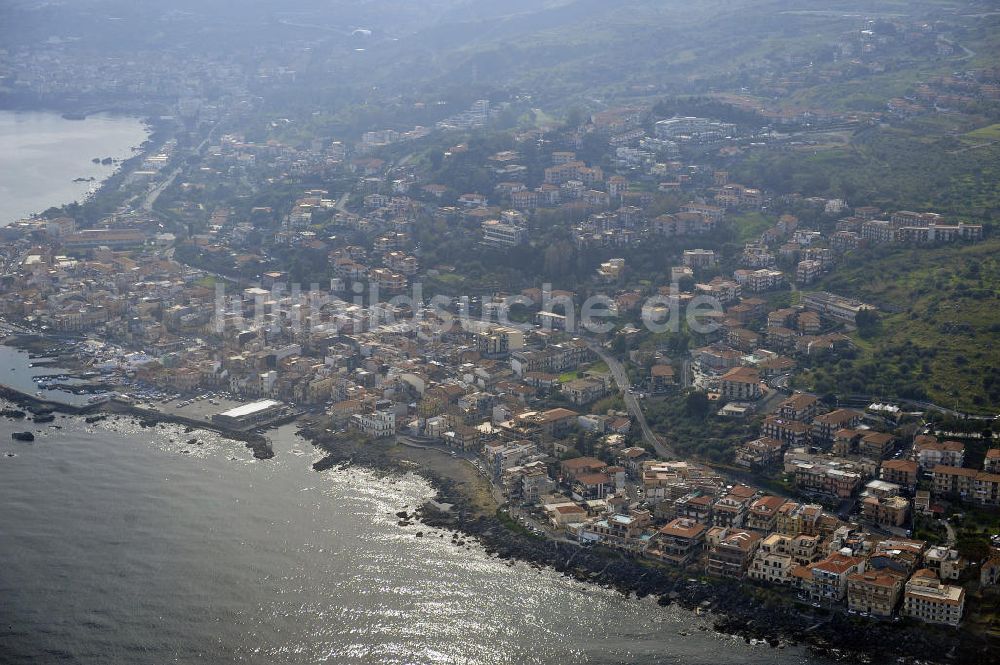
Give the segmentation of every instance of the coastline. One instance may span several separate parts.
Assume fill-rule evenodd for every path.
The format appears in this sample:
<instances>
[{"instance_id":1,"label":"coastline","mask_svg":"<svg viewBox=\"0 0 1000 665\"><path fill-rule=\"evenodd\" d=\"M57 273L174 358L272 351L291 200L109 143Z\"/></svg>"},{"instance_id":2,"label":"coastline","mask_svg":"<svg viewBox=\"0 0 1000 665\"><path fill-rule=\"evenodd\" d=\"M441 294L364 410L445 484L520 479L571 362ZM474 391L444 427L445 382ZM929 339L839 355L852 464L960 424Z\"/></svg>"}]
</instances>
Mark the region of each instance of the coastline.
<instances>
[{"instance_id":1,"label":"coastline","mask_svg":"<svg viewBox=\"0 0 1000 665\"><path fill-rule=\"evenodd\" d=\"M890 659L903 663L940 662L983 662L990 650L990 640L975 633L911 623L877 623L796 603L787 591L741 581L709 578L602 548L584 548L575 543L530 534L501 511L490 485L466 459L452 457L439 446L409 446L393 441L368 441L357 435L336 434L326 429L325 420L299 419L298 434L325 455L312 465L315 471L354 465L388 475L414 473L423 478L436 493L433 500L399 515L399 526L421 537L421 527L449 530L456 534L452 542L458 545L475 538L489 555L508 562L521 561L535 567L548 567L564 575L639 597L653 596L660 605L676 604L683 609L709 614L715 631L755 643L765 642L773 648L799 645L826 659L843 662L872 662ZM93 414L116 414L134 418L141 428L171 423L217 432L226 439L241 442L260 460L275 456L268 438L262 433L230 431L205 421L115 401L93 404L72 405L0 385L0 396L36 415L57 412L81 418ZM39 335L8 337L20 348L44 355L51 340ZM941 654L932 661L927 654ZM71 372L82 368L69 366Z\"/></svg>"},{"instance_id":2,"label":"coastline","mask_svg":"<svg viewBox=\"0 0 1000 665\"><path fill-rule=\"evenodd\" d=\"M110 103L105 99L89 99L69 96L35 95L23 93L19 94L8 91L0 95L0 110L19 112L49 112L61 115L66 114L83 117L103 113L133 117L144 117L148 115L157 115L169 108L167 104L141 103L125 100Z\"/></svg>"},{"instance_id":3,"label":"coastline","mask_svg":"<svg viewBox=\"0 0 1000 665\"><path fill-rule=\"evenodd\" d=\"M236 432L215 426L209 423L176 415L147 410L112 400L104 403L88 404L78 406L46 399L0 384L0 399L19 406L33 415L56 413L80 417L97 414L112 415L123 415L133 417L141 428L154 427L161 423L171 423L185 426L193 430L198 429L212 431L229 440L242 442L253 454L256 459L261 460L271 459L275 456L270 440L262 434L251 432Z\"/></svg>"},{"instance_id":4,"label":"coastline","mask_svg":"<svg viewBox=\"0 0 1000 665\"><path fill-rule=\"evenodd\" d=\"M82 415L100 413L132 416L143 427L150 427L162 422L183 425L192 429L202 429L215 432L227 439L243 442L253 453L256 459L264 460L274 458L274 453L270 440L262 434L252 431L240 431L224 428L208 420L189 417L180 414L166 413L113 399L103 402L75 405L33 394L0 382L0 399L5 399L32 412L57 412L69 415ZM0 345L8 346L45 359L45 365L55 364L64 368L71 375L86 368L75 362L75 357L57 351L53 354L53 339L33 333L16 333L0 338ZM65 390L81 389L80 394L92 393L95 389L108 389L107 385L90 383L85 386L63 386Z\"/></svg>"},{"instance_id":5,"label":"coastline","mask_svg":"<svg viewBox=\"0 0 1000 665\"><path fill-rule=\"evenodd\" d=\"M503 518L487 482L465 460L452 458L438 447L412 448L395 442L365 441L359 438L329 435L315 423L302 420L297 433L325 455L311 466L316 472L335 467L357 466L385 475L416 473L434 489L434 499L410 510L397 513L399 527L421 538L425 527L453 531L452 542L458 547L475 538L489 555L513 564L516 560L535 567L547 567L578 580L641 598L651 596L662 606L673 605L710 616L714 631L780 649L799 646L831 662L897 662L901 663L988 662L991 651L988 641L962 632L919 624L870 623L864 620L796 605L786 592L745 582L708 578L601 548L587 548L518 530L514 522ZM242 441L258 460L273 457L270 442L263 434L231 432L180 416L152 411L117 402L76 406L48 400L0 385L0 397L34 414L60 413L81 418L106 413L133 417L142 428L169 422L214 431L229 440ZM942 654L931 660L927 654Z\"/></svg>"},{"instance_id":6,"label":"coastline","mask_svg":"<svg viewBox=\"0 0 1000 665\"><path fill-rule=\"evenodd\" d=\"M747 642L765 642L773 648L801 645L818 656L836 662L896 662L900 663L987 662L992 651L989 641L977 635L925 624L877 622L796 604L788 591L741 581L715 579L624 555L620 552L599 548L590 548L518 531L510 520L504 520L494 501L492 513L482 500L486 481L469 468L467 473L455 472L455 461L441 449L411 449L396 443L358 441L331 436L315 425L302 425L299 434L326 455L312 466L317 470L356 465L384 474L414 473L425 479L435 491L435 499L414 510L398 514L400 528L415 527L415 538L423 535L418 526L450 530L459 535L452 541L460 545L466 539L477 539L489 555L511 562L520 561L536 567L549 567L561 574L639 597L653 596L661 606L675 604L687 610L710 614L714 631L741 638Z\"/></svg>"},{"instance_id":7,"label":"coastline","mask_svg":"<svg viewBox=\"0 0 1000 665\"><path fill-rule=\"evenodd\" d=\"M0 224L0 230L19 219L29 219L42 216L51 209L65 210L69 207L74 208L73 216L81 228L89 228L96 224L118 204L113 196L120 191L126 177L140 166L147 157L172 136L174 120L151 109L130 109L121 105L81 107L67 104L18 104L0 103L0 111L11 113L33 113L58 115L67 122L81 121L97 115L120 119L134 120L141 125L143 137L130 154L123 154L109 172L93 175L93 179L85 182L92 187L90 191L78 197L75 201L55 200L26 212L23 217L12 218Z\"/></svg>"}]
</instances>

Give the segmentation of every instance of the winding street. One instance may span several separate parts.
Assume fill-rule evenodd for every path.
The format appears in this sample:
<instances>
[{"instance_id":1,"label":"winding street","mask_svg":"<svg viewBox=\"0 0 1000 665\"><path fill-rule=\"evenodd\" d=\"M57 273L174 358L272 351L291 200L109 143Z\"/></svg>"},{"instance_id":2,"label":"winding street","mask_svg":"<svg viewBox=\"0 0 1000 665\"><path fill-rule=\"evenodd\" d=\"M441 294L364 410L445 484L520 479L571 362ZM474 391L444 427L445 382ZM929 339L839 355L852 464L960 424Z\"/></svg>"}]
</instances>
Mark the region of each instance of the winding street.
<instances>
[{"instance_id":1,"label":"winding street","mask_svg":"<svg viewBox=\"0 0 1000 665\"><path fill-rule=\"evenodd\" d=\"M608 366L623 397L624 402L629 413L640 427L645 442L653 447L659 456L664 459L678 459L678 455L652 431L646 419L640 403L636 396L628 391L630 386L627 374L621 363L598 344L588 341L589 348L597 354Z\"/></svg>"},{"instance_id":2,"label":"winding street","mask_svg":"<svg viewBox=\"0 0 1000 665\"><path fill-rule=\"evenodd\" d=\"M946 529L947 535L946 547L951 548L955 545L957 538L957 534L953 526L948 519L942 519L940 521Z\"/></svg>"}]
</instances>

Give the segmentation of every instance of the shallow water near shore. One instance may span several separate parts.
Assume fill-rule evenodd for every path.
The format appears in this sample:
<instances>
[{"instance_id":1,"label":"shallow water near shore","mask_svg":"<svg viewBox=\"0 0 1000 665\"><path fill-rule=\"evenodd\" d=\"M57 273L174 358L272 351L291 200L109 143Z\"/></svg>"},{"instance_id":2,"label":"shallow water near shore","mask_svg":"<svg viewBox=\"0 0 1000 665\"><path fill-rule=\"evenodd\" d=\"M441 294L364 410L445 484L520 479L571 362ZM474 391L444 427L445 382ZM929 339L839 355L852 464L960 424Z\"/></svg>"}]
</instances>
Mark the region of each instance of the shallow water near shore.
<instances>
[{"instance_id":1,"label":"shallow water near shore","mask_svg":"<svg viewBox=\"0 0 1000 665\"><path fill-rule=\"evenodd\" d=\"M102 114L90 116L83 120L68 120L53 112L26 112L0 111L0 227L32 214L42 212L45 208L84 199L88 191L113 173L116 166L94 164L91 160L96 157L126 159L132 156L131 147L139 146L147 138L147 131L138 118ZM84 182L73 182L78 178L84 178Z\"/></svg>"},{"instance_id":2,"label":"shallow water near shore","mask_svg":"<svg viewBox=\"0 0 1000 665\"><path fill-rule=\"evenodd\" d=\"M65 390L41 388L35 382L36 378L56 375L73 374L70 370L59 367L45 358L33 357L27 351L11 346L0 344L0 386L4 386L28 395L35 395L39 398L70 406L82 406L87 404L88 395L77 395ZM69 378L59 383L68 384L78 383L79 379Z\"/></svg>"},{"instance_id":3,"label":"shallow water near shore","mask_svg":"<svg viewBox=\"0 0 1000 665\"><path fill-rule=\"evenodd\" d=\"M476 543L455 546L450 534L417 525L399 527L394 512L418 505L433 494L426 482L413 475L382 477L361 469L311 471L311 463L320 456L287 425L271 433L277 458L258 462L240 443L170 425L144 429L125 416L91 424L68 416L48 426L0 419L0 580L0 646L3 662L141 662L354 663L718 663L815 663L800 649L777 650L711 632L705 618L675 607L666 608L519 563L512 565L488 556ZM10 431L35 430L34 444L11 441Z\"/></svg>"}]
</instances>

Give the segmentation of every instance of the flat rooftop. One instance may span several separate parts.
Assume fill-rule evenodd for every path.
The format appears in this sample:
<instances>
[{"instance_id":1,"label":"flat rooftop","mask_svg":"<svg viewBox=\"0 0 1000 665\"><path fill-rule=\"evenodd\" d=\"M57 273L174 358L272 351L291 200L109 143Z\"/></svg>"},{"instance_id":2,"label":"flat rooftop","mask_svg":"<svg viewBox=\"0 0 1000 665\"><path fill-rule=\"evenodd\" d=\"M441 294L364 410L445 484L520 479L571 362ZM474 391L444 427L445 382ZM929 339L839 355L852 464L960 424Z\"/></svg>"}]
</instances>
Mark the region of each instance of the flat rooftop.
<instances>
[{"instance_id":1,"label":"flat rooftop","mask_svg":"<svg viewBox=\"0 0 1000 665\"><path fill-rule=\"evenodd\" d=\"M277 401L268 399L249 403L239 406L223 412L217 415L233 418L238 418L253 414L282 404Z\"/></svg>"}]
</instances>

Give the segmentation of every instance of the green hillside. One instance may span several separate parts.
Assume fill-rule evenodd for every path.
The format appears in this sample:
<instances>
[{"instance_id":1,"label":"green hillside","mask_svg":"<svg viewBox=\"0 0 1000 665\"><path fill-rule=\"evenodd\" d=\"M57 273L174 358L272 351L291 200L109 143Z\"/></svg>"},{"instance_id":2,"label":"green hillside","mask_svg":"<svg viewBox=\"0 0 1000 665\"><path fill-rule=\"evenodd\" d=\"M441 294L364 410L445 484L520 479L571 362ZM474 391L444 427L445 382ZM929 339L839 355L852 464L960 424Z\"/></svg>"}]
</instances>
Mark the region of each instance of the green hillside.
<instances>
[{"instance_id":1,"label":"green hillside","mask_svg":"<svg viewBox=\"0 0 1000 665\"><path fill-rule=\"evenodd\" d=\"M780 193L799 192L809 195L842 197L853 204L878 206L888 210L902 209L927 210L978 221L997 220L1000 216L1000 143L995 136L998 125L981 126L987 122L984 118L951 116L946 118L924 118L900 126L867 128L855 134L848 145L824 150L762 151L730 169L736 179Z\"/></svg>"},{"instance_id":2,"label":"green hillside","mask_svg":"<svg viewBox=\"0 0 1000 665\"><path fill-rule=\"evenodd\" d=\"M930 249L913 248L880 255L877 249L858 254L819 286L836 293L854 296L878 306L883 313L879 328L866 336L854 335L860 347L857 356L823 366L804 377L805 384L822 393L858 393L926 399L959 410L984 414L1000 413L1000 347L996 343L1000 322L1000 238L973 245Z\"/></svg>"}]
</instances>

